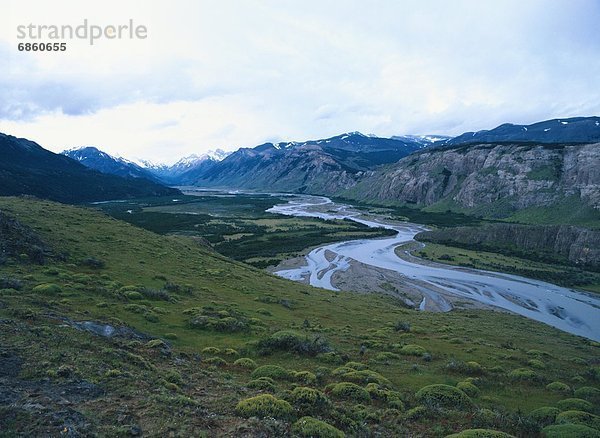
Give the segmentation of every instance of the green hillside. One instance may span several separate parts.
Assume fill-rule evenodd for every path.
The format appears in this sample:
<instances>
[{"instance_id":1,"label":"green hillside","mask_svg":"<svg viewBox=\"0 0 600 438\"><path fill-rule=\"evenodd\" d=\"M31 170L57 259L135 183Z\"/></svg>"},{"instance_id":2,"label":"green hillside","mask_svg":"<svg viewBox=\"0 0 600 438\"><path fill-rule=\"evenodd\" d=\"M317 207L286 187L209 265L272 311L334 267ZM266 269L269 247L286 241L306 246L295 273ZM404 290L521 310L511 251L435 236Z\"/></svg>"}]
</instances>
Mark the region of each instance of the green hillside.
<instances>
[{"instance_id":1,"label":"green hillside","mask_svg":"<svg viewBox=\"0 0 600 438\"><path fill-rule=\"evenodd\" d=\"M495 429L519 436L539 436L542 428L557 421L598 428L600 373L600 345L509 313L488 311L457 311L441 314L408 310L391 297L326 291L283 280L217 254L191 238L159 235L109 217L95 210L24 198L0 198L0 211L17 222L4 220L0 236L6 243L0 269L0 436L308 436L442 436L472 428ZM94 334L105 328L104 323L116 330L111 338ZM558 411L581 411L555 419Z\"/></svg>"}]
</instances>

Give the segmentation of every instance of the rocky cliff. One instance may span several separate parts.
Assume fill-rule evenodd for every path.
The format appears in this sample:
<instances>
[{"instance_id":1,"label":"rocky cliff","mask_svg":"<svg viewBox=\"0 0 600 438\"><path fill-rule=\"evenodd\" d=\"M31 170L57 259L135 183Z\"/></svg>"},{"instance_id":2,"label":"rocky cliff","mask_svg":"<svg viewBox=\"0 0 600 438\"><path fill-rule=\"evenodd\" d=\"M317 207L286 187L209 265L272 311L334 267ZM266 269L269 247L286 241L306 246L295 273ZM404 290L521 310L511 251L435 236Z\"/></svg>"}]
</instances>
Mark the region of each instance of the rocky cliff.
<instances>
[{"instance_id":1,"label":"rocky cliff","mask_svg":"<svg viewBox=\"0 0 600 438\"><path fill-rule=\"evenodd\" d=\"M394 164L378 170L367 172L355 186L341 193L345 197L375 202L414 204L418 206L466 211L493 217L504 217L528 207L549 207L568 199L600 214L600 143L583 145L522 144L494 144L462 145L450 148L426 150L407 157Z\"/></svg>"},{"instance_id":2,"label":"rocky cliff","mask_svg":"<svg viewBox=\"0 0 600 438\"><path fill-rule=\"evenodd\" d=\"M482 227L462 227L424 232L417 235L417 240L498 252L503 252L530 258L535 255L539 259L556 262L565 262L594 269L600 269L600 232L579 227L565 225L551 226L532 226L512 224L493 224Z\"/></svg>"}]
</instances>

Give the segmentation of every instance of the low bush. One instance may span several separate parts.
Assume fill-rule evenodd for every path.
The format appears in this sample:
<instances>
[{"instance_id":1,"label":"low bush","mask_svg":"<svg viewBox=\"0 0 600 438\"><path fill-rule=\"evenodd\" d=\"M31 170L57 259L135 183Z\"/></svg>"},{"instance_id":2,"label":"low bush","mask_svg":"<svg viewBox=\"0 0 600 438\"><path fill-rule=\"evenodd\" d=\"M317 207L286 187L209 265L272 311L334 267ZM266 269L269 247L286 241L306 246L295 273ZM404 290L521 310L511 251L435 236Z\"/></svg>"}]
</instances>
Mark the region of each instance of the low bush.
<instances>
[{"instance_id":1,"label":"low bush","mask_svg":"<svg viewBox=\"0 0 600 438\"><path fill-rule=\"evenodd\" d=\"M448 435L446 438L512 438L513 436L507 433L499 431L488 429L468 429L455 434Z\"/></svg>"},{"instance_id":2,"label":"low bush","mask_svg":"<svg viewBox=\"0 0 600 438\"><path fill-rule=\"evenodd\" d=\"M203 349L200 351L204 354L209 355L213 355L220 354L221 352L221 350L219 348L215 347L207 347Z\"/></svg>"},{"instance_id":3,"label":"low bush","mask_svg":"<svg viewBox=\"0 0 600 438\"><path fill-rule=\"evenodd\" d=\"M205 358L204 363L212 366L220 367L227 366L227 362L223 359L219 357L212 357L207 359L206 360Z\"/></svg>"},{"instance_id":4,"label":"low bush","mask_svg":"<svg viewBox=\"0 0 600 438\"><path fill-rule=\"evenodd\" d=\"M508 377L514 380L529 381L536 381L540 379L537 373L527 368L518 368L508 373Z\"/></svg>"},{"instance_id":5,"label":"low bush","mask_svg":"<svg viewBox=\"0 0 600 438\"><path fill-rule=\"evenodd\" d=\"M527 362L527 364L531 367L537 369L545 369L546 367L545 363L542 361L538 359L532 359Z\"/></svg>"},{"instance_id":6,"label":"low bush","mask_svg":"<svg viewBox=\"0 0 600 438\"><path fill-rule=\"evenodd\" d=\"M94 257L86 257L81 261L81 265L89 267L95 269L99 269L104 268L105 264L105 262L104 261Z\"/></svg>"},{"instance_id":7,"label":"low bush","mask_svg":"<svg viewBox=\"0 0 600 438\"><path fill-rule=\"evenodd\" d=\"M249 358L243 357L245 358L240 358L234 361L233 365L240 368L246 368L244 369L254 370L257 366L256 362L253 360Z\"/></svg>"},{"instance_id":8,"label":"low bush","mask_svg":"<svg viewBox=\"0 0 600 438\"><path fill-rule=\"evenodd\" d=\"M354 371L345 373L340 377L344 380L357 383L365 384L372 383L376 383L383 386L391 386L391 382L386 378L380 374L376 372L370 370L366 370Z\"/></svg>"},{"instance_id":9,"label":"low bush","mask_svg":"<svg viewBox=\"0 0 600 438\"><path fill-rule=\"evenodd\" d=\"M292 432L300 437L311 438L344 438L345 434L341 431L333 426L327 423L312 417L303 417L295 423L292 428Z\"/></svg>"},{"instance_id":10,"label":"low bush","mask_svg":"<svg viewBox=\"0 0 600 438\"><path fill-rule=\"evenodd\" d=\"M314 373L307 371L300 371L293 374L294 381L307 385L312 385L316 383L317 379L316 375Z\"/></svg>"},{"instance_id":11,"label":"low bush","mask_svg":"<svg viewBox=\"0 0 600 438\"><path fill-rule=\"evenodd\" d=\"M589 401L597 405L600 405L600 389L592 387L586 386L577 389L574 393L575 397Z\"/></svg>"},{"instance_id":12,"label":"low bush","mask_svg":"<svg viewBox=\"0 0 600 438\"><path fill-rule=\"evenodd\" d=\"M466 408L472 406L472 402L468 395L459 389L445 384L433 384L421 388L415 395L416 399L424 405L433 408L438 408L442 407L447 408Z\"/></svg>"},{"instance_id":13,"label":"low bush","mask_svg":"<svg viewBox=\"0 0 600 438\"><path fill-rule=\"evenodd\" d=\"M36 286L32 289L33 292L45 295L54 295L59 293L62 292L62 288L60 286L53 283L43 283L45 284L40 284Z\"/></svg>"},{"instance_id":14,"label":"low bush","mask_svg":"<svg viewBox=\"0 0 600 438\"><path fill-rule=\"evenodd\" d=\"M370 400L370 396L366 389L353 383L346 382L342 382L334 385L331 390L331 394L336 398L343 399L358 401L366 401Z\"/></svg>"},{"instance_id":15,"label":"low bush","mask_svg":"<svg viewBox=\"0 0 600 438\"><path fill-rule=\"evenodd\" d=\"M270 417L287 420L293 418L294 414L293 408L287 401L275 398L273 395L267 394L264 394L246 399L239 402L236 407L237 414L245 418L254 417L263 418Z\"/></svg>"},{"instance_id":16,"label":"low bush","mask_svg":"<svg viewBox=\"0 0 600 438\"><path fill-rule=\"evenodd\" d=\"M367 369L368 367L367 365L359 362L347 362L344 366L347 368L351 368L358 371Z\"/></svg>"},{"instance_id":17,"label":"low bush","mask_svg":"<svg viewBox=\"0 0 600 438\"><path fill-rule=\"evenodd\" d=\"M321 414L327 411L331 408L331 403L324 393L316 389L305 387L296 387L291 394L290 399L294 405L298 408L301 413L308 413Z\"/></svg>"},{"instance_id":18,"label":"low bush","mask_svg":"<svg viewBox=\"0 0 600 438\"><path fill-rule=\"evenodd\" d=\"M404 404L402 401L400 393L398 392L382 388L381 386L375 383L369 383L365 388L373 400L377 400L381 401L390 407L396 409L400 411L404 411Z\"/></svg>"},{"instance_id":19,"label":"low bush","mask_svg":"<svg viewBox=\"0 0 600 438\"><path fill-rule=\"evenodd\" d=\"M469 380L465 380L467 381L462 381L458 383L457 383L456 387L462 391L466 394L471 397L476 397L479 393L479 388Z\"/></svg>"},{"instance_id":20,"label":"low bush","mask_svg":"<svg viewBox=\"0 0 600 438\"><path fill-rule=\"evenodd\" d=\"M257 389L265 391L275 392L276 390L276 386L273 380L272 379L264 378L258 378L260 379L255 379L248 382L247 387L250 388Z\"/></svg>"},{"instance_id":21,"label":"low bush","mask_svg":"<svg viewBox=\"0 0 600 438\"><path fill-rule=\"evenodd\" d=\"M277 380L290 380L293 376L291 372L279 366L275 365L264 365L255 369L251 375L254 378L264 377L268 377Z\"/></svg>"},{"instance_id":22,"label":"low bush","mask_svg":"<svg viewBox=\"0 0 600 438\"><path fill-rule=\"evenodd\" d=\"M392 352L379 352L374 358L375 361L380 362L387 362L400 359L400 355L397 354Z\"/></svg>"},{"instance_id":23,"label":"low bush","mask_svg":"<svg viewBox=\"0 0 600 438\"><path fill-rule=\"evenodd\" d=\"M569 393L571 392L571 388L566 384L562 382L556 381L555 381L551 383L547 385L546 384L546 389L555 392Z\"/></svg>"},{"instance_id":24,"label":"low bush","mask_svg":"<svg viewBox=\"0 0 600 438\"><path fill-rule=\"evenodd\" d=\"M317 354L331 352L331 348L326 340L319 336L311 338L289 330L285 330L276 332L267 338L260 341L258 347L261 354L269 354L274 351L285 351L308 356L316 356Z\"/></svg>"},{"instance_id":25,"label":"low bush","mask_svg":"<svg viewBox=\"0 0 600 438\"><path fill-rule=\"evenodd\" d=\"M559 413L556 417L555 423L560 424L579 424L587 426L600 431L600 417L591 413L577 410L570 410Z\"/></svg>"},{"instance_id":26,"label":"low bush","mask_svg":"<svg viewBox=\"0 0 600 438\"><path fill-rule=\"evenodd\" d=\"M399 351L400 354L404 355L417 356L421 356L427 352L425 348L419 345L413 344L407 344L409 345L404 345Z\"/></svg>"},{"instance_id":27,"label":"low bush","mask_svg":"<svg viewBox=\"0 0 600 438\"><path fill-rule=\"evenodd\" d=\"M562 411L576 410L577 411L593 412L594 408L594 405L588 401L582 399L576 398L566 398L568 399L561 400L557 402L557 407Z\"/></svg>"},{"instance_id":28,"label":"low bush","mask_svg":"<svg viewBox=\"0 0 600 438\"><path fill-rule=\"evenodd\" d=\"M417 406L413 408L412 408L407 411L406 412L404 416L407 420L414 421L425 417L429 414L429 410L424 406Z\"/></svg>"},{"instance_id":29,"label":"low bush","mask_svg":"<svg viewBox=\"0 0 600 438\"><path fill-rule=\"evenodd\" d=\"M551 407L541 407L532 411L528 416L539 425L543 427L555 423L556 417L560 412L559 408Z\"/></svg>"},{"instance_id":30,"label":"low bush","mask_svg":"<svg viewBox=\"0 0 600 438\"><path fill-rule=\"evenodd\" d=\"M558 425L546 426L542 431L544 438L600 438L600 432L584 425L578 424L562 424Z\"/></svg>"}]
</instances>

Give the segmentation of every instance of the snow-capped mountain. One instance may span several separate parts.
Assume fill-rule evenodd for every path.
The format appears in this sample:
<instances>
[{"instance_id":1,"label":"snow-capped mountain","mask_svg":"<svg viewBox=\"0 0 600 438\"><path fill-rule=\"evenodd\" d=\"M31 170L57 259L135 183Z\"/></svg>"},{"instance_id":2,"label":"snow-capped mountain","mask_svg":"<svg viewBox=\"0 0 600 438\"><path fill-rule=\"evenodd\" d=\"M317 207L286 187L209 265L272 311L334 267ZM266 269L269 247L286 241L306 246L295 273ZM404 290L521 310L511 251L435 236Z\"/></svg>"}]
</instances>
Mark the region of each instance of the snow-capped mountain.
<instances>
[{"instance_id":1,"label":"snow-capped mountain","mask_svg":"<svg viewBox=\"0 0 600 438\"><path fill-rule=\"evenodd\" d=\"M467 132L448 141L447 145L453 145L479 143L510 142L534 142L547 144L570 143L591 143L600 142L600 117L577 117L573 118L554 119L527 125L523 125L508 123L503 124L493 129L474 132Z\"/></svg>"},{"instance_id":2,"label":"snow-capped mountain","mask_svg":"<svg viewBox=\"0 0 600 438\"><path fill-rule=\"evenodd\" d=\"M402 141L413 141L423 145L424 146L429 146L434 143L441 142L445 142L451 139L453 137L442 135L403 135L399 136L393 136L390 138Z\"/></svg>"},{"instance_id":3,"label":"snow-capped mountain","mask_svg":"<svg viewBox=\"0 0 600 438\"><path fill-rule=\"evenodd\" d=\"M85 166L99 171L103 173L115 175L128 178L143 178L157 182L161 181L145 169L131 161L120 157L116 157L102 151L95 147L89 146L84 147L75 148L64 151L60 153L79 162Z\"/></svg>"},{"instance_id":4,"label":"snow-capped mountain","mask_svg":"<svg viewBox=\"0 0 600 438\"><path fill-rule=\"evenodd\" d=\"M194 154L182 158L172 165L158 164L147 161L140 161L146 171L150 173L162 181L169 184L184 185L189 183L196 179L215 164L227 157L231 153L220 149L212 150L200 155Z\"/></svg>"},{"instance_id":5,"label":"snow-capped mountain","mask_svg":"<svg viewBox=\"0 0 600 438\"><path fill-rule=\"evenodd\" d=\"M242 148L215 164L190 183L202 186L216 186L308 192L315 193L324 192L351 185L360 174L382 164L392 163L424 147L422 143L407 139L401 140L365 135L359 132L350 132L329 138L297 142L264 143L253 148Z\"/></svg>"}]
</instances>

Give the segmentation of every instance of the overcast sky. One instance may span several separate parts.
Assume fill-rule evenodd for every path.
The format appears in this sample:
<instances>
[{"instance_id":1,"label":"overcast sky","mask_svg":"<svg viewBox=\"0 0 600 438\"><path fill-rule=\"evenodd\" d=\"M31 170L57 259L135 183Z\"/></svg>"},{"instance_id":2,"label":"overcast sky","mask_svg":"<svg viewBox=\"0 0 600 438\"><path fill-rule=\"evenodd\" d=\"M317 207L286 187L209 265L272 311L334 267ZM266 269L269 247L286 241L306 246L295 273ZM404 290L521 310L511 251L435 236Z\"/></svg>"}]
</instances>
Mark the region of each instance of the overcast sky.
<instances>
[{"instance_id":1,"label":"overcast sky","mask_svg":"<svg viewBox=\"0 0 600 438\"><path fill-rule=\"evenodd\" d=\"M28 138L53 151L90 144L126 158L145 158L159 162L173 162L179 157L216 148L231 150L268 141L317 139L353 130L386 136L405 134L458 134L467 131L492 128L504 122L529 123L546 119L600 114L600 0L409 1L395 0L202 1L186 0L152 1L113 0L96 2L3 0L0 42L0 132ZM86 19L99 26L127 24L130 18L148 28L148 38L141 40L100 40L91 47L87 41L68 40L65 53L17 52L17 40L17 25L79 25Z\"/></svg>"}]
</instances>

